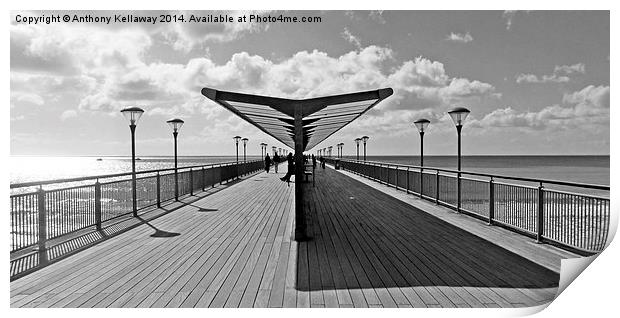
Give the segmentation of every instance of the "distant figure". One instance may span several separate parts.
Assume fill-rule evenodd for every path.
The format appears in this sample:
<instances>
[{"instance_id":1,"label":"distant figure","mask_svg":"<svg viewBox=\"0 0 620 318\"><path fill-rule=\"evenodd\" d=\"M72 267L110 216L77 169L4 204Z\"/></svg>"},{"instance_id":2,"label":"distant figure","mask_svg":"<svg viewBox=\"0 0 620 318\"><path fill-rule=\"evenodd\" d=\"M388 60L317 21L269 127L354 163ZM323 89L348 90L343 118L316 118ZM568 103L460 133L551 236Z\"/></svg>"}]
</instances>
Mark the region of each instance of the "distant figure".
<instances>
[{"instance_id":1,"label":"distant figure","mask_svg":"<svg viewBox=\"0 0 620 318\"><path fill-rule=\"evenodd\" d=\"M280 156L276 153L275 153L273 157L273 162L274 168L276 175L278 172L278 167L281 160Z\"/></svg>"},{"instance_id":2,"label":"distant figure","mask_svg":"<svg viewBox=\"0 0 620 318\"><path fill-rule=\"evenodd\" d=\"M313 170L316 169L316 158L314 154L312 156L312 162Z\"/></svg>"},{"instance_id":3,"label":"distant figure","mask_svg":"<svg viewBox=\"0 0 620 318\"><path fill-rule=\"evenodd\" d=\"M267 154L264 160L265 162L265 169L266 173L269 173L269 171L271 163L271 157L270 159L269 154Z\"/></svg>"},{"instance_id":4,"label":"distant figure","mask_svg":"<svg viewBox=\"0 0 620 318\"><path fill-rule=\"evenodd\" d=\"M290 152L287 156L288 169L287 173L284 177L280 178L282 181L286 181L289 186L290 186L290 178L294 173L295 169L294 164L293 154L291 153Z\"/></svg>"},{"instance_id":5,"label":"distant figure","mask_svg":"<svg viewBox=\"0 0 620 318\"><path fill-rule=\"evenodd\" d=\"M325 169L325 159L322 155L319 159L321 166L321 168Z\"/></svg>"}]
</instances>

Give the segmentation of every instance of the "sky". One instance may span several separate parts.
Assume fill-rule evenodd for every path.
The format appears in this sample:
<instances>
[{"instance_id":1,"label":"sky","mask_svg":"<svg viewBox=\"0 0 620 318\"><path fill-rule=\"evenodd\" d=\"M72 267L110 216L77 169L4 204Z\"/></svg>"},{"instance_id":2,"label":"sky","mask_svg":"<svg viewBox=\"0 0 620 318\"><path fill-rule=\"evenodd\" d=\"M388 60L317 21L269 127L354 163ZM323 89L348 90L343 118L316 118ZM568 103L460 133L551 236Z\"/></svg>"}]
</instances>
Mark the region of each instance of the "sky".
<instances>
[{"instance_id":1,"label":"sky","mask_svg":"<svg viewBox=\"0 0 620 318\"><path fill-rule=\"evenodd\" d=\"M610 23L608 11L237 11L226 12L154 11L12 11L10 29L10 155L98 156L130 154L130 131L119 110L129 106L139 106L146 110L136 129L136 153L141 156L173 154L172 134L165 121L176 116L186 121L179 135L179 155L234 155L233 136L249 137L248 154L260 154L260 142L279 147L285 146L200 94L201 87L238 92L299 99L391 87L395 94L310 151L344 142L344 154L355 154L354 138L368 134L368 155L418 155L420 138L412 122L422 117L432 121L425 136L425 154L448 155L456 152L456 130L446 111L460 105L472 110L463 129L463 155L506 154L610 154ZM27 24L23 17L48 17L67 14L88 17L183 15L185 22L132 23L62 22ZM320 17L320 23L207 23L187 21L191 15L202 17L227 13L235 19L252 14L264 16Z\"/></svg>"}]
</instances>

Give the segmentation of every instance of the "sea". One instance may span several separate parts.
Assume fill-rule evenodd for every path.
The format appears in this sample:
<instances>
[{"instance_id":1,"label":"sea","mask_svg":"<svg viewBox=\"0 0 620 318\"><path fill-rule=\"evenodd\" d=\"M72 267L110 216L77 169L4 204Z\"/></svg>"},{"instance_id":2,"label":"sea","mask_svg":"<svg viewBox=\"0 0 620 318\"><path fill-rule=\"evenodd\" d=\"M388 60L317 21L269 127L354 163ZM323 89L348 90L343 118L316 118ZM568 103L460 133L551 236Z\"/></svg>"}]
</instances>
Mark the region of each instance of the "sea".
<instances>
[{"instance_id":1,"label":"sea","mask_svg":"<svg viewBox=\"0 0 620 318\"><path fill-rule=\"evenodd\" d=\"M602 185L610 185L610 156L589 155L579 156L556 155L552 156L531 155L525 156L488 155L478 156L462 156L462 170L509 176L524 177ZM90 156L76 157L10 156L10 184L18 183L59 179L131 172L131 157L94 157ZM174 168L174 158L166 156L153 156L151 157L141 157L136 162L136 170L141 171L170 168ZM179 167L203 165L226 162L232 162L236 160L235 156L183 156L178 158ZM406 165L419 165L421 159L417 156L367 156L367 161L373 161ZM438 156L426 155L424 159L424 165L430 167L456 169L457 161L456 156ZM258 160L260 156L247 156L246 160ZM350 156L345 158L354 159Z\"/></svg>"}]
</instances>

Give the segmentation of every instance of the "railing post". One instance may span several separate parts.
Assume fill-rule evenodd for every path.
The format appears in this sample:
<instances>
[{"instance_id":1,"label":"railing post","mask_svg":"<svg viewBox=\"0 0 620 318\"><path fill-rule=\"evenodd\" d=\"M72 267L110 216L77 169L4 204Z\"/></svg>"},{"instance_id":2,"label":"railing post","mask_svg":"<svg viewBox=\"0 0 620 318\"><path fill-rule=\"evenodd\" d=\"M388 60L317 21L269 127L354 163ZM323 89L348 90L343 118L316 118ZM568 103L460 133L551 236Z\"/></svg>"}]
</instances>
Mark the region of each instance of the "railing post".
<instances>
[{"instance_id":1,"label":"railing post","mask_svg":"<svg viewBox=\"0 0 620 318\"><path fill-rule=\"evenodd\" d=\"M420 168L420 188L419 192L420 198L423 198L423 168Z\"/></svg>"},{"instance_id":2,"label":"railing post","mask_svg":"<svg viewBox=\"0 0 620 318\"><path fill-rule=\"evenodd\" d=\"M409 180L410 178L409 167L407 167L406 176L406 193L409 193Z\"/></svg>"},{"instance_id":3,"label":"railing post","mask_svg":"<svg viewBox=\"0 0 620 318\"><path fill-rule=\"evenodd\" d=\"M45 192L41 186L38 191L38 245L39 265L48 263L46 248L47 233L47 229L46 225L47 223L46 210L45 206L46 206Z\"/></svg>"},{"instance_id":4,"label":"railing post","mask_svg":"<svg viewBox=\"0 0 620 318\"><path fill-rule=\"evenodd\" d=\"M399 171L398 166L395 166L395 184L394 184L396 189L398 189L398 173Z\"/></svg>"},{"instance_id":5,"label":"railing post","mask_svg":"<svg viewBox=\"0 0 620 318\"><path fill-rule=\"evenodd\" d=\"M99 232L100 231L102 230L102 226L101 203L101 186L98 179L97 178L95 185L95 222L96 228Z\"/></svg>"},{"instance_id":6,"label":"railing post","mask_svg":"<svg viewBox=\"0 0 620 318\"><path fill-rule=\"evenodd\" d=\"M457 174L457 213L460 213L461 211L461 174L460 169L459 172Z\"/></svg>"},{"instance_id":7,"label":"railing post","mask_svg":"<svg viewBox=\"0 0 620 318\"><path fill-rule=\"evenodd\" d=\"M157 201L157 207L160 208L161 206L161 186L160 175L159 170L156 175L156 183Z\"/></svg>"},{"instance_id":8,"label":"railing post","mask_svg":"<svg viewBox=\"0 0 620 318\"><path fill-rule=\"evenodd\" d=\"M439 170L437 170L436 173L436 184L435 199L435 203L438 204L439 204Z\"/></svg>"},{"instance_id":9,"label":"railing post","mask_svg":"<svg viewBox=\"0 0 620 318\"><path fill-rule=\"evenodd\" d=\"M489 181L489 214L488 225L493 225L494 213L494 207L495 203L494 196L494 181L492 176Z\"/></svg>"},{"instance_id":10,"label":"railing post","mask_svg":"<svg viewBox=\"0 0 620 318\"><path fill-rule=\"evenodd\" d=\"M202 169L202 173L201 174L202 178L201 179L202 185L201 183L202 187L202 191L205 191L206 183L206 171L204 167L204 166L200 169Z\"/></svg>"},{"instance_id":11,"label":"railing post","mask_svg":"<svg viewBox=\"0 0 620 318\"><path fill-rule=\"evenodd\" d=\"M539 184L538 191L538 200L537 223L537 227L536 242L541 244L543 240L542 236L544 235L543 229L544 229L544 190L542 182Z\"/></svg>"},{"instance_id":12,"label":"railing post","mask_svg":"<svg viewBox=\"0 0 620 318\"><path fill-rule=\"evenodd\" d=\"M193 169L191 168L190 167L189 174L190 191L190 195L193 195L193 185L194 187L193 178Z\"/></svg>"}]
</instances>

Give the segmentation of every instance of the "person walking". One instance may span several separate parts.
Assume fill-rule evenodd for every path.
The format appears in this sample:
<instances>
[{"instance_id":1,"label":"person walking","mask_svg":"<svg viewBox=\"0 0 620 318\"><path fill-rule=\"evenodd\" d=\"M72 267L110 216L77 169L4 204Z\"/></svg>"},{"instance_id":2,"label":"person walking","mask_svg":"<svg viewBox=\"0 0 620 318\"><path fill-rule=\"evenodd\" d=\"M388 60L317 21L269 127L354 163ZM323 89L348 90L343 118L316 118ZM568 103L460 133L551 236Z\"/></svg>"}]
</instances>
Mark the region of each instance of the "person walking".
<instances>
[{"instance_id":1,"label":"person walking","mask_svg":"<svg viewBox=\"0 0 620 318\"><path fill-rule=\"evenodd\" d=\"M275 153L273 157L273 162L274 168L276 175L278 172L278 167L281 160L280 156L276 153Z\"/></svg>"},{"instance_id":2,"label":"person walking","mask_svg":"<svg viewBox=\"0 0 620 318\"><path fill-rule=\"evenodd\" d=\"M271 159L268 153L265 157L264 161L265 165L265 169L266 173L270 173L269 172L271 161Z\"/></svg>"},{"instance_id":3,"label":"person walking","mask_svg":"<svg viewBox=\"0 0 620 318\"><path fill-rule=\"evenodd\" d=\"M316 168L316 164L317 164L315 155L313 153L312 156L312 162L313 170L317 169Z\"/></svg>"},{"instance_id":4,"label":"person walking","mask_svg":"<svg viewBox=\"0 0 620 318\"><path fill-rule=\"evenodd\" d=\"M284 177L280 178L282 181L286 181L289 186L290 186L290 178L294 173L295 169L293 155L292 153L289 153L287 156L288 169L287 173Z\"/></svg>"}]
</instances>

